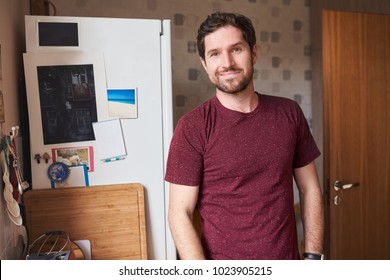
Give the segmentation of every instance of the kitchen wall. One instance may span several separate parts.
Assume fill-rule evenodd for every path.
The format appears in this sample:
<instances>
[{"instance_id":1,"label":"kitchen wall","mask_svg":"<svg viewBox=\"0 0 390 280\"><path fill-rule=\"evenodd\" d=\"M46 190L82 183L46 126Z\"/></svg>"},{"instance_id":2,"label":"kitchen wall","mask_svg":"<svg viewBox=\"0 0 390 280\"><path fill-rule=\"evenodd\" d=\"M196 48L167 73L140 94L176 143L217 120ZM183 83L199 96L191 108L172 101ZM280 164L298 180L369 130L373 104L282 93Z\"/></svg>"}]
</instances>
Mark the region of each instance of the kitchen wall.
<instances>
[{"instance_id":1,"label":"kitchen wall","mask_svg":"<svg viewBox=\"0 0 390 280\"><path fill-rule=\"evenodd\" d=\"M18 84L21 73L23 73L22 62L22 54L24 51L24 15L29 13L29 0L0 0L0 81L0 89L3 94L3 98L5 118L5 122L0 124L0 129L1 136L10 132L12 126L20 125L18 98L19 88ZM0 191L1 195L0 202L0 259L18 259L22 250L20 234L21 228L13 224L9 218L6 208L7 206L3 196L4 183L0 179Z\"/></svg>"}]
</instances>

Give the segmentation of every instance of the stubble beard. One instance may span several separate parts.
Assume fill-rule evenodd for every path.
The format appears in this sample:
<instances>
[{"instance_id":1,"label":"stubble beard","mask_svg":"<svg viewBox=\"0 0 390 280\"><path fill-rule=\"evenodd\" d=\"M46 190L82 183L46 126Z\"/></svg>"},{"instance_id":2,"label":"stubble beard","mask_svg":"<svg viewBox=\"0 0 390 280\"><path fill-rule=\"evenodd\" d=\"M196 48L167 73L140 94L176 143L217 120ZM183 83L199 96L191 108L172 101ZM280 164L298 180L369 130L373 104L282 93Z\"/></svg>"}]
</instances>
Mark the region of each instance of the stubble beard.
<instances>
[{"instance_id":1,"label":"stubble beard","mask_svg":"<svg viewBox=\"0 0 390 280\"><path fill-rule=\"evenodd\" d=\"M247 88L251 81L254 71L252 66L247 73L239 79L238 80L234 78L232 79L228 79L224 81L219 80L218 78L216 82L214 82L214 86L219 90L225 93L230 94L237 94L241 92ZM227 70L237 70L234 68L230 69Z\"/></svg>"}]
</instances>

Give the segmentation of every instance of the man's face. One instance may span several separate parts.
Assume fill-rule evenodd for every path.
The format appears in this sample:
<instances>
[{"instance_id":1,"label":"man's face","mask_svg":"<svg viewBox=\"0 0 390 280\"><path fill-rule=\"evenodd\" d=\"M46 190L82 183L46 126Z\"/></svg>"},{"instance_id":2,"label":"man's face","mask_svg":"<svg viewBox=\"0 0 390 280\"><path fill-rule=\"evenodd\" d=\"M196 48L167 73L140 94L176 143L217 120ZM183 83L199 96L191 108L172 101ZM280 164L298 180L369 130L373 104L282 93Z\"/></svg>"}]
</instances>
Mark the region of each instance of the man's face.
<instances>
[{"instance_id":1,"label":"man's face","mask_svg":"<svg viewBox=\"0 0 390 280\"><path fill-rule=\"evenodd\" d=\"M220 91L225 93L236 94L246 89L249 84L251 83L253 75L253 65L255 64L257 57L257 50L255 45L252 51L252 53L248 44L244 39L240 30L232 26L226 26L207 35L204 40L205 46L205 59L200 59L211 81L216 87Z\"/></svg>"}]
</instances>

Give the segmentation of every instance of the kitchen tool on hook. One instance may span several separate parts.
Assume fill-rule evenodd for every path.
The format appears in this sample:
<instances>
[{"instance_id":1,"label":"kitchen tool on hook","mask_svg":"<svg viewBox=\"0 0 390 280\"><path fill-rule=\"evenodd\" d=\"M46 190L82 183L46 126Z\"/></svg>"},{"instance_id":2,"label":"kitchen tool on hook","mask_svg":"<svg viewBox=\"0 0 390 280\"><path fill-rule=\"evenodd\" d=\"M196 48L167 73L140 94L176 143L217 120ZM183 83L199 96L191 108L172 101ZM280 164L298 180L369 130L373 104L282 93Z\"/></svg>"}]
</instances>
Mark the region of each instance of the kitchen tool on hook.
<instances>
[{"instance_id":1,"label":"kitchen tool on hook","mask_svg":"<svg viewBox=\"0 0 390 280\"><path fill-rule=\"evenodd\" d=\"M29 184L25 181L23 179L18 159L18 156L13 146L14 138L18 135L19 127L15 126L11 128L12 131L10 137L6 137L5 141L7 145L7 150L12 154L13 160L13 165L18 183L18 190L21 196L23 194L24 190L26 190L29 186Z\"/></svg>"}]
</instances>

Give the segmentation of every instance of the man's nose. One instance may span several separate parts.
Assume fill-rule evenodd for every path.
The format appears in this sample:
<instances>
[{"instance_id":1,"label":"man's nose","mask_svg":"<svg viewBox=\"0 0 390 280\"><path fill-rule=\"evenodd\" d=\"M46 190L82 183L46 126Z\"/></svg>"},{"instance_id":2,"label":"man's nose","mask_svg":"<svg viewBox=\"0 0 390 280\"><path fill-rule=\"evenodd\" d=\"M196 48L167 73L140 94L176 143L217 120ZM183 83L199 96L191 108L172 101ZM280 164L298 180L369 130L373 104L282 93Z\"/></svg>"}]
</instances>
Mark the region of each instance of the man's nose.
<instances>
[{"instance_id":1,"label":"man's nose","mask_svg":"<svg viewBox=\"0 0 390 280\"><path fill-rule=\"evenodd\" d=\"M235 64L234 59L231 53L225 52L227 53L223 53L222 58L223 62L222 60L222 66L226 68L228 68Z\"/></svg>"}]
</instances>

